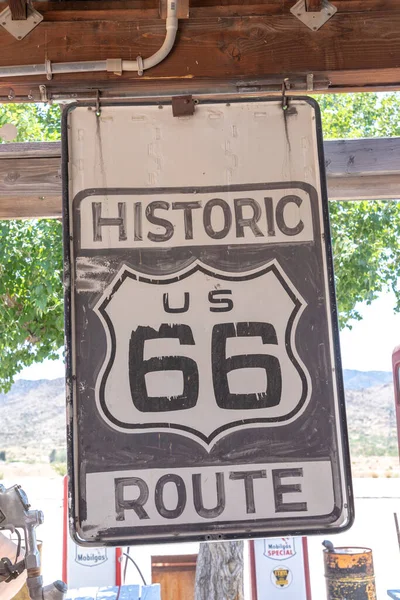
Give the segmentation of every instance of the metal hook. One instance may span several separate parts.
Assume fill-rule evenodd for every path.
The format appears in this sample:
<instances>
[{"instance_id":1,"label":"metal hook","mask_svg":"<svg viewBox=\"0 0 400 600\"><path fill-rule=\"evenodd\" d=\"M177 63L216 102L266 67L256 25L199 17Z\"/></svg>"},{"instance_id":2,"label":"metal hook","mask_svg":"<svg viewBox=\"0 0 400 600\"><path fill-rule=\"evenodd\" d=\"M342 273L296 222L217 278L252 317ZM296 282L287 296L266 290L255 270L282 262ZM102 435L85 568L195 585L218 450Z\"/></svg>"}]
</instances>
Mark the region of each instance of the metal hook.
<instances>
[{"instance_id":1,"label":"metal hook","mask_svg":"<svg viewBox=\"0 0 400 600\"><path fill-rule=\"evenodd\" d=\"M98 89L96 92L96 109L95 113L97 117L100 117L101 113L100 100L100 93Z\"/></svg>"},{"instance_id":2,"label":"metal hook","mask_svg":"<svg viewBox=\"0 0 400 600\"><path fill-rule=\"evenodd\" d=\"M286 95L286 91L290 89L290 83L289 78L285 78L282 83L282 108L285 112L289 107L289 100L287 96Z\"/></svg>"}]
</instances>

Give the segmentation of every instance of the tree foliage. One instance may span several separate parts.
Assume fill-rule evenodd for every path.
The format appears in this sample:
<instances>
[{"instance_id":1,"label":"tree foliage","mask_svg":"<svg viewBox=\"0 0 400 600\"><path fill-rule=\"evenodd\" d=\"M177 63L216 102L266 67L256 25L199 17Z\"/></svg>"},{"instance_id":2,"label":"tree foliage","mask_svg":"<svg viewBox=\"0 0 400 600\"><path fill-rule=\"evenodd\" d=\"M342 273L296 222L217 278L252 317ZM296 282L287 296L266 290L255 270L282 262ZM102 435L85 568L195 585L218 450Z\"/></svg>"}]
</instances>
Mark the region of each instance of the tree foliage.
<instances>
[{"instance_id":1,"label":"tree foliage","mask_svg":"<svg viewBox=\"0 0 400 600\"><path fill-rule=\"evenodd\" d=\"M55 141L60 139L60 109L57 105L19 104L0 104L0 127L9 123L13 124L17 127L18 135L14 141L18 142L49 141ZM1 140L1 131L0 133L0 142Z\"/></svg>"},{"instance_id":2,"label":"tree foliage","mask_svg":"<svg viewBox=\"0 0 400 600\"><path fill-rule=\"evenodd\" d=\"M7 391L14 377L23 367L46 358L57 358L57 349L63 345L62 238L61 224L54 220L0 221L0 390ZM332 235L340 327L348 326L353 318L361 318L357 310L358 302L372 302L381 291L392 289L396 297L396 310L400 310L400 202L376 201L360 202L335 202L330 204ZM325 139L334 138L349 138L400 135L400 95L390 94L325 95L317 98L321 107ZM6 123L14 123L18 128L18 141L52 141L60 138L60 112L57 106L47 106L10 104L0 106L0 127Z\"/></svg>"},{"instance_id":3,"label":"tree foliage","mask_svg":"<svg viewBox=\"0 0 400 600\"><path fill-rule=\"evenodd\" d=\"M56 220L20 220L0 221L0 390L7 391L12 384L14 376L24 367L47 358L58 358L57 350L63 345L62 236L62 224ZM18 104L0 105L0 127L7 123L14 123L18 129L17 141L53 141L60 138L60 109L56 106L22 105Z\"/></svg>"},{"instance_id":4,"label":"tree foliage","mask_svg":"<svg viewBox=\"0 0 400 600\"><path fill-rule=\"evenodd\" d=\"M0 221L0 388L7 389L12 384L13 376L25 366L42 361L46 358L58 358L57 350L63 345L62 259L61 223L54 220Z\"/></svg>"},{"instance_id":5,"label":"tree foliage","mask_svg":"<svg viewBox=\"0 0 400 600\"><path fill-rule=\"evenodd\" d=\"M330 211L336 286L340 327L351 326L350 319L362 319L356 305L361 302L371 303L383 291L393 290L396 300L395 310L400 311L400 201L376 201L330 202ZM400 97L398 93L382 94L327 95L318 98L321 109L325 139L339 138L384 137L400 136Z\"/></svg>"}]
</instances>

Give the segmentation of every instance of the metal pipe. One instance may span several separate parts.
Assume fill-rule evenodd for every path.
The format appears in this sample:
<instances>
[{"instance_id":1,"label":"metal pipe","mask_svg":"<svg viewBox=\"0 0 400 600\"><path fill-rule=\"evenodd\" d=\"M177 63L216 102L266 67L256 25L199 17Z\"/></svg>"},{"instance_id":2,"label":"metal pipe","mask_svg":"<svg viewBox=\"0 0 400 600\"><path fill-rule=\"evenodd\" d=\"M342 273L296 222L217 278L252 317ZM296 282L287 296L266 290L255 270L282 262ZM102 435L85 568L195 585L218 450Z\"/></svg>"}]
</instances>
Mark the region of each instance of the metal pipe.
<instances>
[{"instance_id":1,"label":"metal pipe","mask_svg":"<svg viewBox=\"0 0 400 600\"><path fill-rule=\"evenodd\" d=\"M39 75L46 75L49 79L53 74L68 73L93 72L106 71L110 72L137 71L140 76L144 70L154 67L167 57L174 45L178 28L177 7L178 0L168 0L167 6L166 35L163 43L160 49L150 57L143 59L139 56L136 61L131 61L119 59L111 59L99 61L82 61L76 62L54 63L47 61L43 64L38 64L7 67L0 67L0 78Z\"/></svg>"}]
</instances>

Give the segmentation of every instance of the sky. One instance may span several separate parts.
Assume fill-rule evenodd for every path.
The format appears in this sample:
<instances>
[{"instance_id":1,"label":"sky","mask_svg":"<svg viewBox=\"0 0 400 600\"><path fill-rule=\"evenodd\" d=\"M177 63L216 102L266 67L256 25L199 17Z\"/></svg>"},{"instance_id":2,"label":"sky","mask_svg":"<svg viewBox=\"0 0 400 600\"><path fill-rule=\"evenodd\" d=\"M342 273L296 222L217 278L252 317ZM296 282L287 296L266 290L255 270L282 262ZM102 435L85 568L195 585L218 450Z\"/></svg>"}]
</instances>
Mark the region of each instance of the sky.
<instances>
[{"instance_id":1,"label":"sky","mask_svg":"<svg viewBox=\"0 0 400 600\"><path fill-rule=\"evenodd\" d=\"M392 371L391 360L392 352L395 347L400 345L400 315L393 312L395 302L393 294L383 294L369 306L362 305L360 312L363 317L363 321L352 321L352 330L345 330L341 332L341 351L343 368L365 371L373 370Z\"/></svg>"},{"instance_id":2,"label":"sky","mask_svg":"<svg viewBox=\"0 0 400 600\"><path fill-rule=\"evenodd\" d=\"M358 307L363 317L362 321L352 321L352 330L348 329L341 332L340 339L343 368L364 371L391 371L391 357L393 349L400 344L400 314L393 313L394 299L393 294L383 294L369 306L365 305ZM64 377L64 366L62 360L54 361L45 361L40 364L24 369L16 378L20 379L52 379Z\"/></svg>"}]
</instances>

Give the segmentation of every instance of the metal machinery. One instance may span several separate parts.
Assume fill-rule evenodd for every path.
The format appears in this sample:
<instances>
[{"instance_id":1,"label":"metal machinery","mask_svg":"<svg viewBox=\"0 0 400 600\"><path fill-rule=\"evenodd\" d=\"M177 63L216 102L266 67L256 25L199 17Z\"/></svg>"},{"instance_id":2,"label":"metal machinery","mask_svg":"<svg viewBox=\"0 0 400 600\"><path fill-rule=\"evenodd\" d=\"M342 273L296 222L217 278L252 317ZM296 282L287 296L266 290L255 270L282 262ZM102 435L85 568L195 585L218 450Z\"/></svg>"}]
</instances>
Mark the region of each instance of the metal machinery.
<instances>
[{"instance_id":1,"label":"metal machinery","mask_svg":"<svg viewBox=\"0 0 400 600\"><path fill-rule=\"evenodd\" d=\"M49 585L43 587L43 580L40 574L40 555L38 549L36 537L36 527L44 522L43 512L39 510L30 510L30 505L27 496L20 486L15 485L7 489L0 484L0 530L8 530L17 535L18 541L16 556L14 563L7 557L0 559L0 582L9 582L15 579L27 569L27 584L31 600L63 600L68 589L62 581L56 581ZM23 544L19 530L23 530L24 536L24 555L19 561Z\"/></svg>"}]
</instances>

